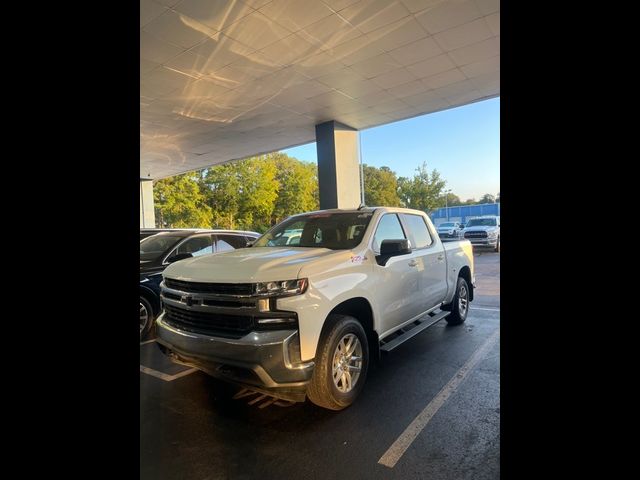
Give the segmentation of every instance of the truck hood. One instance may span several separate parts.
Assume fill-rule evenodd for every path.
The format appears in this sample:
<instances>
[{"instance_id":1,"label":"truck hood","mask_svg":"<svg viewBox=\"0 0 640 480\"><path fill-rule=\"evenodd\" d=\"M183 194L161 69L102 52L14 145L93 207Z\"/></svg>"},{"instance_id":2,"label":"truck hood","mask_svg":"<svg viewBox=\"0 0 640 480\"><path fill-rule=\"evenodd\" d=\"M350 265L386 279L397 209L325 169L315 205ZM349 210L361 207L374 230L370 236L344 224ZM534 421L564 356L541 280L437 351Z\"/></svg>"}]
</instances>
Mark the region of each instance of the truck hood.
<instances>
[{"instance_id":1,"label":"truck hood","mask_svg":"<svg viewBox=\"0 0 640 480\"><path fill-rule=\"evenodd\" d=\"M322 248L257 247L252 248L245 248L227 252L202 256L178 261L168 266L164 272L164 276L178 280L199 282L220 283L247 283L296 279L302 267L320 258L343 252Z\"/></svg>"}]
</instances>

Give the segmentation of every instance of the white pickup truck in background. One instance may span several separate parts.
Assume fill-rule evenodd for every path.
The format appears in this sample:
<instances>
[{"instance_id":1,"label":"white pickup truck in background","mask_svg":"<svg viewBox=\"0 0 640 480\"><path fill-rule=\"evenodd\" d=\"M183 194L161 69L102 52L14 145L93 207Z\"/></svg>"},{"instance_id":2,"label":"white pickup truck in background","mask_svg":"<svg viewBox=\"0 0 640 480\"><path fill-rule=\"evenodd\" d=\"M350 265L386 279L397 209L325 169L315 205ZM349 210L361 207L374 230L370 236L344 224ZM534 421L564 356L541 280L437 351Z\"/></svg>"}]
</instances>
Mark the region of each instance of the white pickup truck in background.
<instances>
[{"instance_id":1,"label":"white pickup truck in background","mask_svg":"<svg viewBox=\"0 0 640 480\"><path fill-rule=\"evenodd\" d=\"M454 325L464 323L473 299L474 273L472 246L467 240L442 243L428 216L419 211L399 208L365 207L355 210L327 210L295 215L269 230L249 248L181 260L168 266L163 274L162 292L163 312L156 322L158 345L174 361L198 368L216 377L281 398L299 401L309 398L315 404L333 410L340 410L352 404L363 387L370 362L442 319Z\"/></svg>"}]
</instances>

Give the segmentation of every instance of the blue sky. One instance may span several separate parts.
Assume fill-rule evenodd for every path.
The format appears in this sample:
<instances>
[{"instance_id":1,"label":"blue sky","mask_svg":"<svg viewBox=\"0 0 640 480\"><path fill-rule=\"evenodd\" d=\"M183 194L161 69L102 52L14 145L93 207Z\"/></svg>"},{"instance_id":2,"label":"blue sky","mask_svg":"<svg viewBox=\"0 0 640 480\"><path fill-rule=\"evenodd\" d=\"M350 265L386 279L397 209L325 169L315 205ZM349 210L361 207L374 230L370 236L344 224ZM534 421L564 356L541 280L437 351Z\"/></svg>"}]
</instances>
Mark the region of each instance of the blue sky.
<instances>
[{"instance_id":1,"label":"blue sky","mask_svg":"<svg viewBox=\"0 0 640 480\"><path fill-rule=\"evenodd\" d=\"M484 193L497 194L500 190L500 174L499 170L500 152L500 98L496 98L460 107L368 129L361 132L362 159L364 163L378 167L388 166L400 176L412 177L416 168L425 160L429 170L436 168L447 182L447 188L464 200L471 198L479 199ZM316 143L312 143L282 151L298 159L317 163Z\"/></svg>"}]
</instances>

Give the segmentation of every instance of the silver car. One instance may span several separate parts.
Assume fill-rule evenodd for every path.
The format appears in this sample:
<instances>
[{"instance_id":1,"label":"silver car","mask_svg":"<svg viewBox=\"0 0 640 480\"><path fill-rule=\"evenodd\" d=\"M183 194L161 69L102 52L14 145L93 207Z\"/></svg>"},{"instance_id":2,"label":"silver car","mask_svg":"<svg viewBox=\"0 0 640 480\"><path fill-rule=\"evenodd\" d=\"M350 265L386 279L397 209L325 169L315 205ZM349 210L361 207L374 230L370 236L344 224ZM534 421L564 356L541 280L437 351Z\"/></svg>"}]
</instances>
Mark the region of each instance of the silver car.
<instances>
[{"instance_id":1,"label":"silver car","mask_svg":"<svg viewBox=\"0 0 640 480\"><path fill-rule=\"evenodd\" d=\"M464 227L461 223L457 222L447 222L441 224L437 226L437 230L438 234L441 239L457 239L462 237L462 230Z\"/></svg>"}]
</instances>

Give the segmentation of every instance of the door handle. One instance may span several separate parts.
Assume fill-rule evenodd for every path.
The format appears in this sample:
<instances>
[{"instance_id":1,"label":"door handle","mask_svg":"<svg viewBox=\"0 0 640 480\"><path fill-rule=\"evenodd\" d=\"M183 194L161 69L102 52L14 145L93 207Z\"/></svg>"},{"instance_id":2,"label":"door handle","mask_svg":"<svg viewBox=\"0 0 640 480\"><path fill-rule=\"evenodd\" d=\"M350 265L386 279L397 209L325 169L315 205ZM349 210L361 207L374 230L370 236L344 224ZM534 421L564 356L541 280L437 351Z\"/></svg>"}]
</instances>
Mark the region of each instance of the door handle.
<instances>
[{"instance_id":1,"label":"door handle","mask_svg":"<svg viewBox=\"0 0 640 480\"><path fill-rule=\"evenodd\" d=\"M418 265L418 262L415 260L411 260L408 264L410 267L414 267Z\"/></svg>"},{"instance_id":2,"label":"door handle","mask_svg":"<svg viewBox=\"0 0 640 480\"><path fill-rule=\"evenodd\" d=\"M439 255L437 258L438 261L442 261L444 258L444 256L443 255Z\"/></svg>"}]
</instances>

